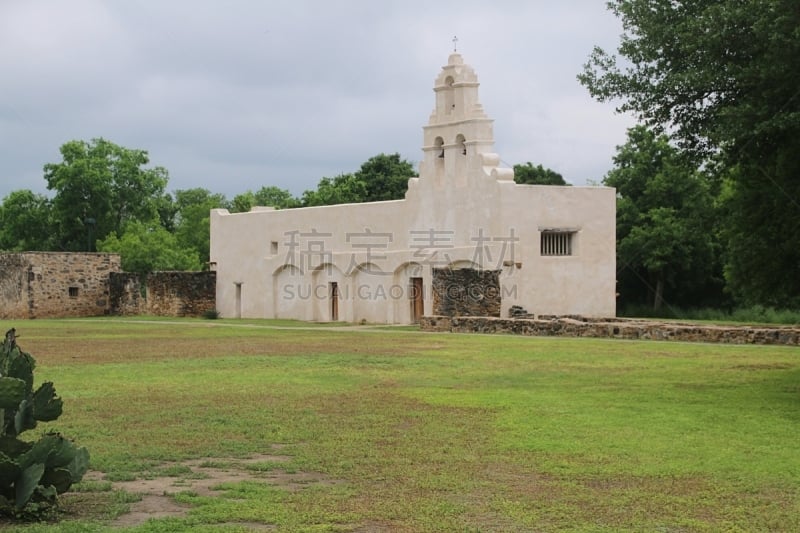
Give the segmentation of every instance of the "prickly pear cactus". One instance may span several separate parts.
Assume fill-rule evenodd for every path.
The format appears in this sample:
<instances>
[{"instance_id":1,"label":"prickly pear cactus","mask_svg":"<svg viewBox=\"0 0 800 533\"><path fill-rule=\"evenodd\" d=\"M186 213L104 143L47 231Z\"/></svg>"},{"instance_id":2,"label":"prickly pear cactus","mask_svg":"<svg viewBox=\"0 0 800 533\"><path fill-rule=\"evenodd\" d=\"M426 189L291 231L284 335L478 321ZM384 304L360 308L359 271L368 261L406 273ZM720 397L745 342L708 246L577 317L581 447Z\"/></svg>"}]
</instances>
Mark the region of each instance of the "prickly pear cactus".
<instances>
[{"instance_id":1,"label":"prickly pear cactus","mask_svg":"<svg viewBox=\"0 0 800 533\"><path fill-rule=\"evenodd\" d=\"M45 433L36 441L22 440L18 438L21 433L36 427L37 423L55 420L62 414L63 402L57 395L52 382L44 382L34 391L33 384L34 357L20 349L16 341L16 331L12 328L6 334L0 346L0 513L16 517L39 517L55 509L58 503L57 496L68 490L72 484L80 481L88 468L89 454L85 448L78 448L71 441L56 433Z\"/></svg>"}]
</instances>

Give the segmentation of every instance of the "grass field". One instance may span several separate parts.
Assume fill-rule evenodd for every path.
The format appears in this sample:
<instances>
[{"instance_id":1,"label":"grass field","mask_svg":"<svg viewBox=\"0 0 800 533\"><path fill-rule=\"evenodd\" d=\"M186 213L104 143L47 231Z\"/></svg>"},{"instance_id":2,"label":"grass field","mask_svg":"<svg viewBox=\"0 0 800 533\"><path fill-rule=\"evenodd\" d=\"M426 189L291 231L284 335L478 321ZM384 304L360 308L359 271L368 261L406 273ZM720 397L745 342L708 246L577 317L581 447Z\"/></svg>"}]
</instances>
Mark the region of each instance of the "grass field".
<instances>
[{"instance_id":1,"label":"grass field","mask_svg":"<svg viewBox=\"0 0 800 533\"><path fill-rule=\"evenodd\" d=\"M67 512L61 523L24 527L28 531L99 531L115 528L113 520L139 498L114 488L110 482L164 476L200 476L180 462L200 459L209 465L281 451L286 461L253 463L253 472L314 473L314 480L301 489L252 479L220 483L212 495L178 487L174 500L189 507L185 515L153 519L132 527L132 531L341 531L662 531L800 531L800 352L798 348L426 333L390 328L309 327L291 322L87 319L75 321L0 321L0 331L16 326L21 347L37 358L36 382L52 380L66 404L63 417L39 428L59 430L90 449L92 469L103 473L104 479L84 482L63 499Z\"/></svg>"}]
</instances>

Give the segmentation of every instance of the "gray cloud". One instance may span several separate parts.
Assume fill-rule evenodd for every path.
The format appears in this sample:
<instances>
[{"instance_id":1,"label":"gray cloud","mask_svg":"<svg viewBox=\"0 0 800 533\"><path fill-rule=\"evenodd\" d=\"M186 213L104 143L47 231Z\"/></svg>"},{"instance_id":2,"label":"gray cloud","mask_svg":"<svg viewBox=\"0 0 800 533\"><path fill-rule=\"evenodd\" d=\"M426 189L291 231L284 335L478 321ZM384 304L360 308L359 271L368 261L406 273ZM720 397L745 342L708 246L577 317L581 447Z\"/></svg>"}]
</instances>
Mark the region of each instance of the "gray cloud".
<instances>
[{"instance_id":1,"label":"gray cloud","mask_svg":"<svg viewBox=\"0 0 800 533\"><path fill-rule=\"evenodd\" d=\"M613 106L595 103L575 79L594 44L614 49L621 27L597 0L553 2L483 2L361 1L227 2L169 1L107 2L96 0L10 0L0 6L0 197L22 187L45 193L42 165L60 160L57 148L68 140L104 137L126 147L148 150L152 163L169 169L171 189L202 187L230 196L266 185L278 185L299 194L322 178L356 170L361 163L380 152L397 152L411 161L420 160L421 131L433 106L432 83L452 48L451 36L459 35L459 50L480 76L482 104L495 122L496 148L507 165L529 161L554 168L575 184L600 179L609 170L615 145L622 143L631 119L613 114Z\"/></svg>"}]
</instances>

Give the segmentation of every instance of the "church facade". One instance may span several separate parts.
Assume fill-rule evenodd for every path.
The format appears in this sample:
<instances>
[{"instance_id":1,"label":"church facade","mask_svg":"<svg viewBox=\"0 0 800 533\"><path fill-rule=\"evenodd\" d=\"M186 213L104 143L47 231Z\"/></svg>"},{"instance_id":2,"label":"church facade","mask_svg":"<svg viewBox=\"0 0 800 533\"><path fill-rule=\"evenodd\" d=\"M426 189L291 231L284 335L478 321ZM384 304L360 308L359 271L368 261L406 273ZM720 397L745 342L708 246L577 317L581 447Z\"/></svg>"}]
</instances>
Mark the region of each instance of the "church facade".
<instances>
[{"instance_id":1,"label":"church facade","mask_svg":"<svg viewBox=\"0 0 800 533\"><path fill-rule=\"evenodd\" d=\"M615 314L615 189L604 187L518 185L513 180L513 170L500 167L500 157L493 150L493 121L486 115L478 99L478 79L473 69L454 52L434 82L435 107L423 132L423 154L418 177L411 177L404 200L278 210L258 207L244 214L218 209L211 212L211 262L217 273L216 306L223 317L271 318L382 323L414 323L423 315L436 314L442 307L436 304L450 297L485 299L486 287L451 286L441 283L442 273L468 270L493 273L497 283L490 296L498 303L495 314L506 316L513 307L538 315L578 315L605 318ZM464 276L452 276L453 283L464 283Z\"/></svg>"}]
</instances>

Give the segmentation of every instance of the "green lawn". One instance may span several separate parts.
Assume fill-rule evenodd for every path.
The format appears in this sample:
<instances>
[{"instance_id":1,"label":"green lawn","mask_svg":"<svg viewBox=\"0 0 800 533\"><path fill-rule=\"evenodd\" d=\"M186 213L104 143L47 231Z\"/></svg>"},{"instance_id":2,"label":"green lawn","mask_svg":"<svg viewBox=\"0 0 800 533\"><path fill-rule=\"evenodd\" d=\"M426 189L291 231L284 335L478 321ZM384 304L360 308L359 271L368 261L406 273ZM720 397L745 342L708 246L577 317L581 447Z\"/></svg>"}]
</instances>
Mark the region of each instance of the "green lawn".
<instances>
[{"instance_id":1,"label":"green lawn","mask_svg":"<svg viewBox=\"0 0 800 533\"><path fill-rule=\"evenodd\" d=\"M63 417L40 428L60 430L91 450L93 467L111 481L159 475L163 462L202 458L224 460L268 453L277 445L292 459L286 464L260 466L295 472L315 472L331 481L296 490L254 481L223 484L213 498L187 490L175 498L191 506L186 517L152 519L132 531L247 530L260 523L274 531L800 531L800 352L798 348L424 333L402 329L297 328L294 324L248 321L86 319L75 321L0 321L0 331L16 326L21 347L37 358L36 381L52 380L66 404ZM33 526L26 530L69 531L103 530L134 498L110 489L109 483L87 482L76 487L83 492L64 499L68 513L59 525Z\"/></svg>"}]
</instances>

